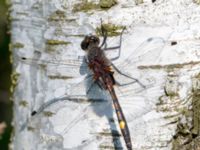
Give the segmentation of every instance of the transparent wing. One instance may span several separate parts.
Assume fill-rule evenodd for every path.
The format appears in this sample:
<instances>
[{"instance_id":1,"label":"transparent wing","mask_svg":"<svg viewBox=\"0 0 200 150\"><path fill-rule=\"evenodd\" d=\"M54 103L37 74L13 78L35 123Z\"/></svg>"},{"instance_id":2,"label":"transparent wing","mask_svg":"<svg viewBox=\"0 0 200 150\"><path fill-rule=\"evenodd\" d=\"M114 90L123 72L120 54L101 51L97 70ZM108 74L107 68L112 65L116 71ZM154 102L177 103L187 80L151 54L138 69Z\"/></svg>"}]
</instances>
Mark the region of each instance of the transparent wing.
<instances>
[{"instance_id":1,"label":"transparent wing","mask_svg":"<svg viewBox=\"0 0 200 150\"><path fill-rule=\"evenodd\" d=\"M88 116L95 112L97 116L101 116L106 115L108 119L113 117L113 113L108 113L111 111L113 112L112 101L107 91L100 89L97 85L93 85L93 87L91 91L87 94L87 93L81 95L80 92L78 95L77 91L81 92L80 91L81 89L85 87L84 82L88 82L91 83L92 78L87 78L83 83L81 80L81 82L72 87L71 86L70 93L73 95L69 95L71 96L65 98L65 101L69 101L73 103L80 109L76 115L68 124L66 128L63 129L63 134L67 134L72 128L75 128L75 125L82 121L89 118L88 117ZM139 85L135 84L127 85L128 86L118 87L120 86L115 87L116 92L124 113L128 122L129 123L130 123L139 118L154 110L156 104L159 96L163 94L163 86L162 88L163 83L159 79L152 85L145 89L141 88ZM183 79L185 75L186 76L193 75L193 76L198 73L200 69L199 67L194 67L196 68L186 68L185 70L181 71L180 70ZM84 92L88 89L84 89L83 92ZM56 105L55 103L54 106Z\"/></svg>"},{"instance_id":2,"label":"transparent wing","mask_svg":"<svg viewBox=\"0 0 200 150\"><path fill-rule=\"evenodd\" d=\"M132 106L129 108L134 108L134 113L128 113L130 117L127 118L128 121L133 120L135 117L140 116L145 113L148 112L152 105L149 104L150 102L147 97L144 97L146 91L147 90L136 84L132 85L123 86L118 88L120 92L117 93L122 93L124 94L119 94L119 99L125 99L124 102L124 107L128 106L126 107ZM68 93L70 93L70 98L68 97L69 95L67 94L64 98L60 97L61 101L65 99L66 100L72 100L73 102L77 102L77 100L83 102L88 102L89 104L90 105L84 107L82 111L83 112L87 112L86 110L90 108L91 107L90 103L94 103L95 102L104 100L105 103L106 101L106 100L110 99L106 91L101 92L103 91L97 85L93 85L89 93L86 93L91 85L92 83L92 78L89 78L83 81L82 81L74 86L69 88ZM125 70L129 64L125 61L129 61L129 63L133 63L140 60L140 56L144 56L145 58L149 58L146 56L154 50L158 53L154 53L157 55L161 54L156 51L156 50L163 46L164 44L163 40L160 38L154 38L154 41L153 39L147 40L141 44L139 48L135 49L137 51L142 48L143 49L148 48L148 50L147 50L141 54L140 53L136 53L137 59L134 59L137 61L130 62L131 58L131 56L126 59L122 64L121 66L123 66ZM77 116L78 118L75 117L73 121L68 126L66 130L65 128L65 133L67 132L84 117L88 113L80 113L82 114ZM60 100L58 99L51 101L49 104L44 107L49 106L50 103L57 103ZM118 78L123 82L124 82L124 75L122 79L122 76ZM111 101L107 101L107 104L109 106L111 105ZM137 114L134 118L132 114ZM106 109L101 111L106 112ZM115 73L115 78L117 75L117 73ZM112 110L112 107L110 107L110 110ZM140 113L135 113L137 112L142 112ZM141 111L141 110L145 110L146 111ZM134 99L134 102L133 100L129 99ZM82 98L79 97L81 96ZM98 109L93 109L96 110ZM125 109L128 110L130 109Z\"/></svg>"},{"instance_id":3,"label":"transparent wing","mask_svg":"<svg viewBox=\"0 0 200 150\"><path fill-rule=\"evenodd\" d=\"M102 90L98 85L94 83L93 78L94 77L90 74L86 75L88 76L82 77L81 77L75 81L73 79L73 84L68 85L64 90L61 87L62 91L60 91L60 89L55 90L54 93L55 97L50 100L49 100L37 109L36 112L39 113L43 112L45 109L54 105L59 102L65 101L69 101L77 103L86 103L102 101L106 101L108 100L108 96L106 92L104 90L102 93Z\"/></svg>"},{"instance_id":4,"label":"transparent wing","mask_svg":"<svg viewBox=\"0 0 200 150\"><path fill-rule=\"evenodd\" d=\"M45 57L39 59L37 58L33 58L19 57L20 56L16 57L22 62L25 64L34 65L32 64L37 65L36 64L44 67L45 66L47 71L47 75L50 77L55 78L61 77L60 78L68 76L72 77L76 77L80 75L81 74L85 74L90 71L89 70L83 58L84 57L76 57L78 58L64 60ZM118 65L117 64L117 68L121 69L124 72L130 72L129 70L133 67L139 65L146 64L155 63L163 48L166 43L164 39L160 37L154 37L146 40L142 43L141 43L139 47L134 50L129 56ZM120 73L115 72L115 76L116 80L120 83L125 83L125 82L129 83L132 81L130 80L124 76L119 74ZM136 73L132 69L131 73L132 72Z\"/></svg>"},{"instance_id":5,"label":"transparent wing","mask_svg":"<svg viewBox=\"0 0 200 150\"><path fill-rule=\"evenodd\" d=\"M46 108L56 113L54 119L58 118L58 121L54 120L55 124L55 132L67 137L75 137L70 135L74 134L81 133L82 141L89 142L91 139L96 140L98 136L107 135L106 140L108 140L108 136L111 140L112 138L111 130L115 130L111 124L113 123L106 123L115 121L116 126L118 126L114 111L112 105L112 100L110 99L109 95L106 91L96 88L100 88L98 86L93 88L92 89L91 93L97 92L101 93L99 97L89 98L90 93L85 95L77 95L82 92L76 93L80 90L85 86L85 83L91 83L91 77L86 78L70 88L69 91L73 94L67 97L63 100L59 101L52 105ZM153 86L143 89L137 84L133 84L121 87L115 87L116 92L122 109L130 128L131 126L136 123L140 120L145 118L148 120L153 113L155 113L155 107L158 100L159 96L163 94L163 84L158 78L157 81ZM185 76L193 76L199 73L199 66L197 66L192 68L189 66L185 68L181 68L180 71L182 78ZM81 147L85 147L84 143L77 143L73 145L78 145ZM100 139L102 140L98 140L99 143L104 143L103 138ZM59 122L59 118L63 118L63 123ZM156 117L151 119L152 122ZM86 87L83 91L87 91ZM92 125L92 129L90 129ZM79 140L76 141L79 142Z\"/></svg>"},{"instance_id":6,"label":"transparent wing","mask_svg":"<svg viewBox=\"0 0 200 150\"><path fill-rule=\"evenodd\" d=\"M93 85L93 86L88 93L88 91L91 86L92 82L92 78L87 78L89 79L84 80L72 87L71 87L67 90L71 97L69 97L69 94L63 94L64 97L61 96L61 97L53 99L45 104L40 108L39 109L41 112L47 107L54 103L56 103L61 100L67 100L65 99L71 100L75 100L79 95L84 96L81 98L77 98L80 100L86 100L90 101L91 99L96 100L100 100L105 99L103 100L109 99L109 98L106 92L102 92L102 88L101 90L97 85ZM63 71L63 68L67 68L67 73L69 73L68 71L72 69L75 69L76 71L81 70L85 72L88 72L87 64L81 64L83 60L84 59L66 60L68 61L56 60L32 59L28 58L20 57L20 60L26 63L27 64L33 64L46 65L51 68L49 69L52 70L57 70L54 72L58 72L59 69ZM141 55L144 58L148 58L149 53L152 53L152 51L155 51L155 55L159 55L161 53L160 52L156 50L161 50L161 49L165 42L162 38L152 38L154 39L149 39L142 43L136 50L137 53L135 55L137 56L135 60L137 61L141 59ZM128 86L127 86L120 88L122 92L121 92L123 96L121 97L127 97L125 98L131 97L137 95L138 96L134 99L138 99L138 103L139 102L147 103L143 95L145 94L136 95L135 93L136 90L139 93L144 93L145 91L142 87L135 84L134 86L130 85L128 89ZM131 61L131 55L120 65L125 67L130 66L127 62L131 63L136 61ZM119 78L122 82L125 81L123 78ZM142 54L137 50L143 49L142 50ZM146 51L145 48L149 48ZM60 75L60 72L56 74ZM75 96L75 99L71 98ZM137 106L142 106L140 105L134 105ZM56 67L54 68L51 67Z\"/></svg>"},{"instance_id":7,"label":"transparent wing","mask_svg":"<svg viewBox=\"0 0 200 150\"><path fill-rule=\"evenodd\" d=\"M37 66L37 65L44 69L45 68L49 77L56 77L61 78L67 76L76 77L87 73L89 70L86 63L85 62L84 57L79 57L72 59L63 60L59 59L55 59L48 57L38 58L31 58L20 56L16 56L17 59L24 64L32 66Z\"/></svg>"},{"instance_id":8,"label":"transparent wing","mask_svg":"<svg viewBox=\"0 0 200 150\"><path fill-rule=\"evenodd\" d=\"M62 65L66 67L71 67L69 66L77 67L75 66L80 67L81 63L81 60L76 59L78 60L73 59L75 60L71 59L73 60L45 60L30 58L26 58L24 57L20 58L18 57L20 61L24 63L29 65L33 64L44 65L54 65L52 66L56 65L54 66Z\"/></svg>"},{"instance_id":9,"label":"transparent wing","mask_svg":"<svg viewBox=\"0 0 200 150\"><path fill-rule=\"evenodd\" d=\"M159 57L161 54L163 49L169 42L160 37L153 37L151 38L150 38L141 43L137 48L128 54L128 57L123 60L117 64L116 63L116 67L112 67L115 71L114 75L117 82L121 84L126 84L133 83L135 80L135 83L139 84L144 87L144 86L148 86L152 83L146 83L140 79L146 74L140 74L142 73L137 70L137 66L142 65L158 64Z\"/></svg>"},{"instance_id":10,"label":"transparent wing","mask_svg":"<svg viewBox=\"0 0 200 150\"><path fill-rule=\"evenodd\" d=\"M46 110L50 110L56 112L61 109L60 105L61 105L60 103L65 103L65 105L71 104L75 105L77 109L70 110L70 112L76 111L75 112L71 114L76 114L71 121L68 122L63 130L63 134L66 134L80 122L86 120L88 115L95 114L99 117L106 116L106 118L113 118L113 114L112 101L110 96L108 92L100 88L97 84L93 84L93 80L92 76L88 75L85 79L81 80L76 84L73 85L64 91L66 91L66 93L62 95L48 101L35 111L41 113L45 111ZM125 113L129 113L132 115L128 115L127 119L129 122L139 115L141 116L143 113L147 112L152 105L148 105L150 101L143 95L146 95L146 88L145 90L140 86L136 84L131 84L131 85L120 87L115 87L116 91L117 91L117 95L123 107L129 107ZM130 108L135 110L134 112L130 113ZM141 113L137 113L137 116L133 117L136 111ZM141 112L141 110L145 110L145 112Z\"/></svg>"},{"instance_id":11,"label":"transparent wing","mask_svg":"<svg viewBox=\"0 0 200 150\"><path fill-rule=\"evenodd\" d=\"M156 102L156 98L155 98L157 93L161 93L162 91L160 90L161 88L158 82L157 84L152 84L152 86L144 89L142 88L137 84L133 84L135 85L135 86L133 86L129 85L123 88L121 87L116 87L116 90L118 94L118 99L119 99L125 115L128 122L130 123L137 119L142 117L146 114L152 111L154 107ZM137 88L136 85L139 86Z\"/></svg>"},{"instance_id":12,"label":"transparent wing","mask_svg":"<svg viewBox=\"0 0 200 150\"><path fill-rule=\"evenodd\" d=\"M122 61L117 67L122 68L128 69L128 66L133 66L149 64L153 64L157 63L157 59L158 60L161 53L164 47L168 42L166 41L161 37L151 37L153 38L149 38L140 44L136 49L129 53L127 58Z\"/></svg>"},{"instance_id":13,"label":"transparent wing","mask_svg":"<svg viewBox=\"0 0 200 150\"><path fill-rule=\"evenodd\" d=\"M149 71L149 76L151 76L155 77L155 80L152 80L152 84L149 84L146 89L142 89L138 84L137 87L134 83L134 86L130 85L123 87L117 87L117 90L119 90L118 95L118 97L120 101L124 111L125 116L127 116L128 123L129 122L131 122L138 118L140 118L148 113L155 110L156 105L160 96L165 94L163 90L163 85L165 85L166 81L165 77L159 78L159 76L156 76L157 72L155 71L156 72L151 74ZM184 63L182 67L180 68L176 68L177 81L178 83L179 88L179 92L184 94L180 96L182 99L183 103L188 100L187 99L188 93L193 87L195 83L193 83L193 78L199 74L200 69L199 62L198 63L194 65L193 63ZM172 104L169 106L176 108L178 106ZM186 89L187 87L187 92L185 91Z\"/></svg>"}]
</instances>

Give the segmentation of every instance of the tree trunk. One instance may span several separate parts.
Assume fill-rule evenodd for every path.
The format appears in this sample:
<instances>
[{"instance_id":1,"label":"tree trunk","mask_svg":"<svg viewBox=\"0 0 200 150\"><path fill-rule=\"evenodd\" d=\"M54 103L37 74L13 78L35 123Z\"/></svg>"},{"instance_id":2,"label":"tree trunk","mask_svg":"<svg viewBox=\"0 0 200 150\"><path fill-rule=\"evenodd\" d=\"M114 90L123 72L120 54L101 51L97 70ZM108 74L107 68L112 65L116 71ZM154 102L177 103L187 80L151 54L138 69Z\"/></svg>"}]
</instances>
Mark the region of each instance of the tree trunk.
<instances>
[{"instance_id":1,"label":"tree trunk","mask_svg":"<svg viewBox=\"0 0 200 150\"><path fill-rule=\"evenodd\" d=\"M106 91L100 90L98 86L94 86L88 94L87 90L92 81L83 79L87 76L89 71L83 58L85 54L80 48L80 44L86 34L92 33L101 36L101 23L108 32L107 47L118 46L120 31L126 26L122 39L122 45L120 58L113 62L120 71L138 79L146 88L142 87L137 83L114 87L127 120L134 150L161 150L198 149L200 125L200 104L199 100L200 90L200 70L199 66L200 62L199 42L200 32L199 28L200 20L200 10L199 1L185 0L157 0L153 1L147 0L106 0L78 0L26 0L12 0L10 7L11 28L12 38L11 48L13 60L12 88L14 105L13 134L11 148L17 150L58 150L66 149L71 150L127 149L119 129L115 112L112 107L111 99ZM118 50L105 52L111 58L118 56ZM127 84L130 79L120 76L118 77ZM117 80L118 81L117 73L113 73Z\"/></svg>"}]
</instances>

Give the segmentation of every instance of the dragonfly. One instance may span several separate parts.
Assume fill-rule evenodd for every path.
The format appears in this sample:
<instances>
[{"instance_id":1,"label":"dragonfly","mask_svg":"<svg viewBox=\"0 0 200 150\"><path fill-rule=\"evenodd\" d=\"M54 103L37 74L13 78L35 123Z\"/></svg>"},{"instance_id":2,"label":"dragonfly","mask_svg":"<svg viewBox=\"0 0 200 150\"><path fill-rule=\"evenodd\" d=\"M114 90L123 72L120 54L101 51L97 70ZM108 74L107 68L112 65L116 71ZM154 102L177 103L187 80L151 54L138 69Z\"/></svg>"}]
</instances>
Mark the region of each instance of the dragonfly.
<instances>
[{"instance_id":1,"label":"dragonfly","mask_svg":"<svg viewBox=\"0 0 200 150\"><path fill-rule=\"evenodd\" d=\"M103 92L107 91L110 94L118 120L119 126L128 150L132 150L132 144L131 137L128 125L124 114L119 102L118 97L115 91L115 86L125 89L125 87L133 84L137 84L143 90L149 87L144 84L138 79L131 76L121 71L118 67L123 68L127 68L127 66L132 65L139 63L146 62L153 62L161 53L166 43L166 41L161 37L153 37L149 38L142 43L139 47L134 50L133 54L131 54L117 66L112 62L120 58L121 52L122 38L125 28L122 31L120 35L120 41L118 46L111 47L107 47L107 31L101 25L103 38L101 45L100 42L100 38L95 35L87 35L81 43L81 48L86 52L86 56L81 59L74 61L69 61L69 63L58 63L45 60L40 60L23 57L20 57L20 60L25 63L36 63L58 65L65 65L69 67L76 67L80 69L79 72L85 72L90 71L90 73L85 76L83 81L90 84L86 90L86 95L89 95L94 92L93 87L96 86ZM82 80L80 83L74 85L75 88L71 88L70 92L64 96L57 98L52 99L48 101L41 106L36 110L33 111L31 115L34 116L42 112L51 105L60 101L66 100L76 101L80 95L73 95L73 93L77 91L74 89L82 88L83 84L84 85ZM119 49L116 57L109 59L106 57L105 52L109 51ZM129 95L134 92L126 90L122 95ZM94 99L98 99L98 97L95 93ZM119 79L116 77L119 76ZM70 94L74 96L70 96Z\"/></svg>"},{"instance_id":2,"label":"dragonfly","mask_svg":"<svg viewBox=\"0 0 200 150\"><path fill-rule=\"evenodd\" d=\"M110 62L105 55L101 47L105 44L106 39L106 35L104 38L103 42L99 48L100 40L98 37L93 35L90 35L85 37L81 44L81 48L85 51L87 52L87 62L89 67L92 71L94 75L93 74L94 83L98 84L100 88L105 89L103 90L108 90L112 98L114 106L117 116L119 125L126 144L128 150L132 150L132 143L131 141L129 129L124 115L113 86L117 83L116 82L113 75L114 73L111 68L111 64ZM132 79L134 80L141 84L142 87L143 85L136 79Z\"/></svg>"}]
</instances>

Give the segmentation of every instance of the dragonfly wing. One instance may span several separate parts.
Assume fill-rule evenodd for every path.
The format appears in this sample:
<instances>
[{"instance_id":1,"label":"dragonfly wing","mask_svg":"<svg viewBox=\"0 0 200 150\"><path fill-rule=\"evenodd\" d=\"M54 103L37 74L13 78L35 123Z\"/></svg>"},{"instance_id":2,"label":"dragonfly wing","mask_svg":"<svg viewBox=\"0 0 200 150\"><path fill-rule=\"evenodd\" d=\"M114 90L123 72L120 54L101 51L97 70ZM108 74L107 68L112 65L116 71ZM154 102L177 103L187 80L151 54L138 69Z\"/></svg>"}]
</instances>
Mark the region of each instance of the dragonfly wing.
<instances>
[{"instance_id":1,"label":"dragonfly wing","mask_svg":"<svg viewBox=\"0 0 200 150\"><path fill-rule=\"evenodd\" d=\"M157 106L159 99L162 95L166 95L163 89L163 85L166 85L166 78L162 76L158 75L158 73L156 72L149 72L148 77L149 75L149 79L151 78L152 85L151 83L147 88L143 88L136 84L132 84L125 86L119 87L121 86L116 86L116 92L121 105L128 122L133 122L137 120L137 119L141 119L148 118L148 114L155 113ZM200 70L199 64L193 65L195 64L190 64L192 65L186 65L181 68L177 68L176 70L177 74L177 84L179 87L179 95L182 99L183 101L187 100L187 97L193 87L194 88L196 85L196 77L199 73L199 68ZM145 79L141 78L142 81L145 81ZM187 87L187 90L184 88ZM174 105L175 107L178 105Z\"/></svg>"},{"instance_id":2,"label":"dragonfly wing","mask_svg":"<svg viewBox=\"0 0 200 150\"><path fill-rule=\"evenodd\" d=\"M97 109L102 112L106 112L107 107L104 106L108 104L107 102L88 102L78 103L74 102L70 103L69 102L64 104L66 108L62 109L59 109L54 118L52 118L52 124L53 122L55 128L54 129L55 132L61 135L67 139L65 143L67 144L66 147L74 147L79 146L83 149L87 149L87 146L91 146L92 145L89 145L93 143L89 142L91 139L96 140L101 134L101 133L106 126L108 126L108 125L104 123L108 121L106 117L99 116L99 114L94 113ZM98 139L98 143L102 143L104 139ZM62 122L59 121L60 118L62 118ZM74 136L77 139L73 139ZM76 143L73 142L76 141Z\"/></svg>"},{"instance_id":3,"label":"dragonfly wing","mask_svg":"<svg viewBox=\"0 0 200 150\"><path fill-rule=\"evenodd\" d=\"M152 111L157 101L157 97L155 98L154 96L159 94L162 93L163 93L163 91L160 87L158 83L157 83L152 86L145 89L136 84L126 86L122 88L117 86L116 88L116 92L121 105L123 109L128 122L131 122L138 118L140 118L144 116L146 114ZM155 94L153 93L158 92Z\"/></svg>"},{"instance_id":4,"label":"dragonfly wing","mask_svg":"<svg viewBox=\"0 0 200 150\"><path fill-rule=\"evenodd\" d=\"M163 80L157 81L156 75L152 74L148 74L145 72L139 72L137 68L137 66L141 65L152 64L157 64L159 60L161 54L163 50L167 43L163 38L159 37L154 37L146 40L141 44L132 52L128 55L129 56L116 66L123 74L119 73L119 71L115 71L114 75L116 80L120 83L127 83L123 86L117 86L117 93L124 111L125 115L126 117L127 115L127 121L130 122L145 115L152 111L156 103L157 97L155 99L155 95L157 95L163 92L162 88L159 86L164 84L160 83ZM125 74L129 76L129 77L122 75ZM156 92L157 94L152 94ZM141 86L141 84L143 85L145 86ZM138 84L133 84L136 83Z\"/></svg>"},{"instance_id":5,"label":"dragonfly wing","mask_svg":"<svg viewBox=\"0 0 200 150\"><path fill-rule=\"evenodd\" d=\"M142 76L143 76L140 71L139 73L136 66L148 64L157 64L158 61L162 51L166 44L166 42L163 38L159 37L154 37L146 40L141 44L135 50L129 54L127 58L126 58L117 65L116 66L117 69L121 71L120 72L118 71L114 68L115 72L114 76L115 76L116 81L122 84L127 84L135 82L135 83L139 84L144 87L145 86L147 86L151 83L143 83L146 81L141 81Z\"/></svg>"},{"instance_id":6,"label":"dragonfly wing","mask_svg":"<svg viewBox=\"0 0 200 150\"><path fill-rule=\"evenodd\" d=\"M96 101L101 100L99 101L103 100L107 100L108 98L107 94L104 89L103 89L96 84L93 79L93 74L91 73L92 74L87 74L84 80L83 81L79 81L77 84L73 84L69 89L68 92L70 96L77 96L82 95L86 96L89 101L93 101L92 100Z\"/></svg>"},{"instance_id":7,"label":"dragonfly wing","mask_svg":"<svg viewBox=\"0 0 200 150\"><path fill-rule=\"evenodd\" d=\"M128 57L121 62L118 66L120 68L127 68L127 66L135 66L148 64L155 64L159 58L164 47L166 43L166 41L161 37L151 37L153 38L149 38L139 45L139 47L138 47L129 54L128 53Z\"/></svg>"},{"instance_id":8,"label":"dragonfly wing","mask_svg":"<svg viewBox=\"0 0 200 150\"><path fill-rule=\"evenodd\" d=\"M108 104L112 104L108 100L106 91L98 90L99 88L96 84L92 85L92 79L93 81L92 75L88 75L84 79L77 79L76 83L68 87L65 95L58 96L57 101L45 109L50 111L55 112L55 116L51 117L55 132L61 134L65 137L76 137L76 143L73 143L74 139L73 140L68 138L67 139L68 146L73 147L78 145L84 149L86 145L82 143L83 141L87 142L90 138L91 139L95 140L101 133L105 127L109 128L107 121L107 117L101 117L107 115L107 111L112 112L112 107ZM86 93L89 86L93 86L90 92ZM61 122L59 118L63 118ZM102 142L102 140L98 140L98 142ZM113 116L111 113L109 117ZM98 121L98 124L94 123ZM74 136L75 133L78 136ZM92 123L92 128L90 127Z\"/></svg>"},{"instance_id":9,"label":"dragonfly wing","mask_svg":"<svg viewBox=\"0 0 200 150\"><path fill-rule=\"evenodd\" d=\"M16 56L17 59L24 64L31 66L40 66L41 69L45 69L47 71L47 75L51 78L58 78L62 79L69 77L67 78L77 77L81 75L85 74L90 71L89 70L83 58L77 58L64 60L60 60L48 57L37 58L33 58L23 57Z\"/></svg>"},{"instance_id":10,"label":"dragonfly wing","mask_svg":"<svg viewBox=\"0 0 200 150\"><path fill-rule=\"evenodd\" d=\"M65 82L66 87L64 87L56 88L56 89L53 93L54 97L48 100L37 109L36 112L39 113L43 112L44 110L48 108L53 108L55 109L60 108L56 106L57 103L65 101L67 102L80 103L91 103L96 102L107 101L109 97L108 98L108 94L97 85L93 82L93 78L92 74L87 74L89 75L79 77L79 78L70 79Z\"/></svg>"}]
</instances>

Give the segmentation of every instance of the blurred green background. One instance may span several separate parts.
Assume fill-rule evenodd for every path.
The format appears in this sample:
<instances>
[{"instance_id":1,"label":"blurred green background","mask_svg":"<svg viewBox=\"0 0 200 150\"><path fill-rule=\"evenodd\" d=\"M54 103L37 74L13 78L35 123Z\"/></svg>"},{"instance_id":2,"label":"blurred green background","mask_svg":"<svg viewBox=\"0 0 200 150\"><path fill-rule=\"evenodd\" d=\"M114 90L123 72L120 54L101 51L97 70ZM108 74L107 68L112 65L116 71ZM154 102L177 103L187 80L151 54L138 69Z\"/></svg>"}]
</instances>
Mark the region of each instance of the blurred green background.
<instances>
[{"instance_id":1,"label":"blurred green background","mask_svg":"<svg viewBox=\"0 0 200 150\"><path fill-rule=\"evenodd\" d=\"M8 149L8 145L10 142L11 129L12 113L12 103L9 99L10 95L9 89L10 89L11 82L10 78L11 70L11 65L9 61L9 52L8 45L10 41L9 28L8 30L9 23L7 19L8 18L7 13L7 11L6 0L0 0L0 123L4 121L7 125L7 127L5 131L0 140L0 150L6 150Z\"/></svg>"}]
</instances>

